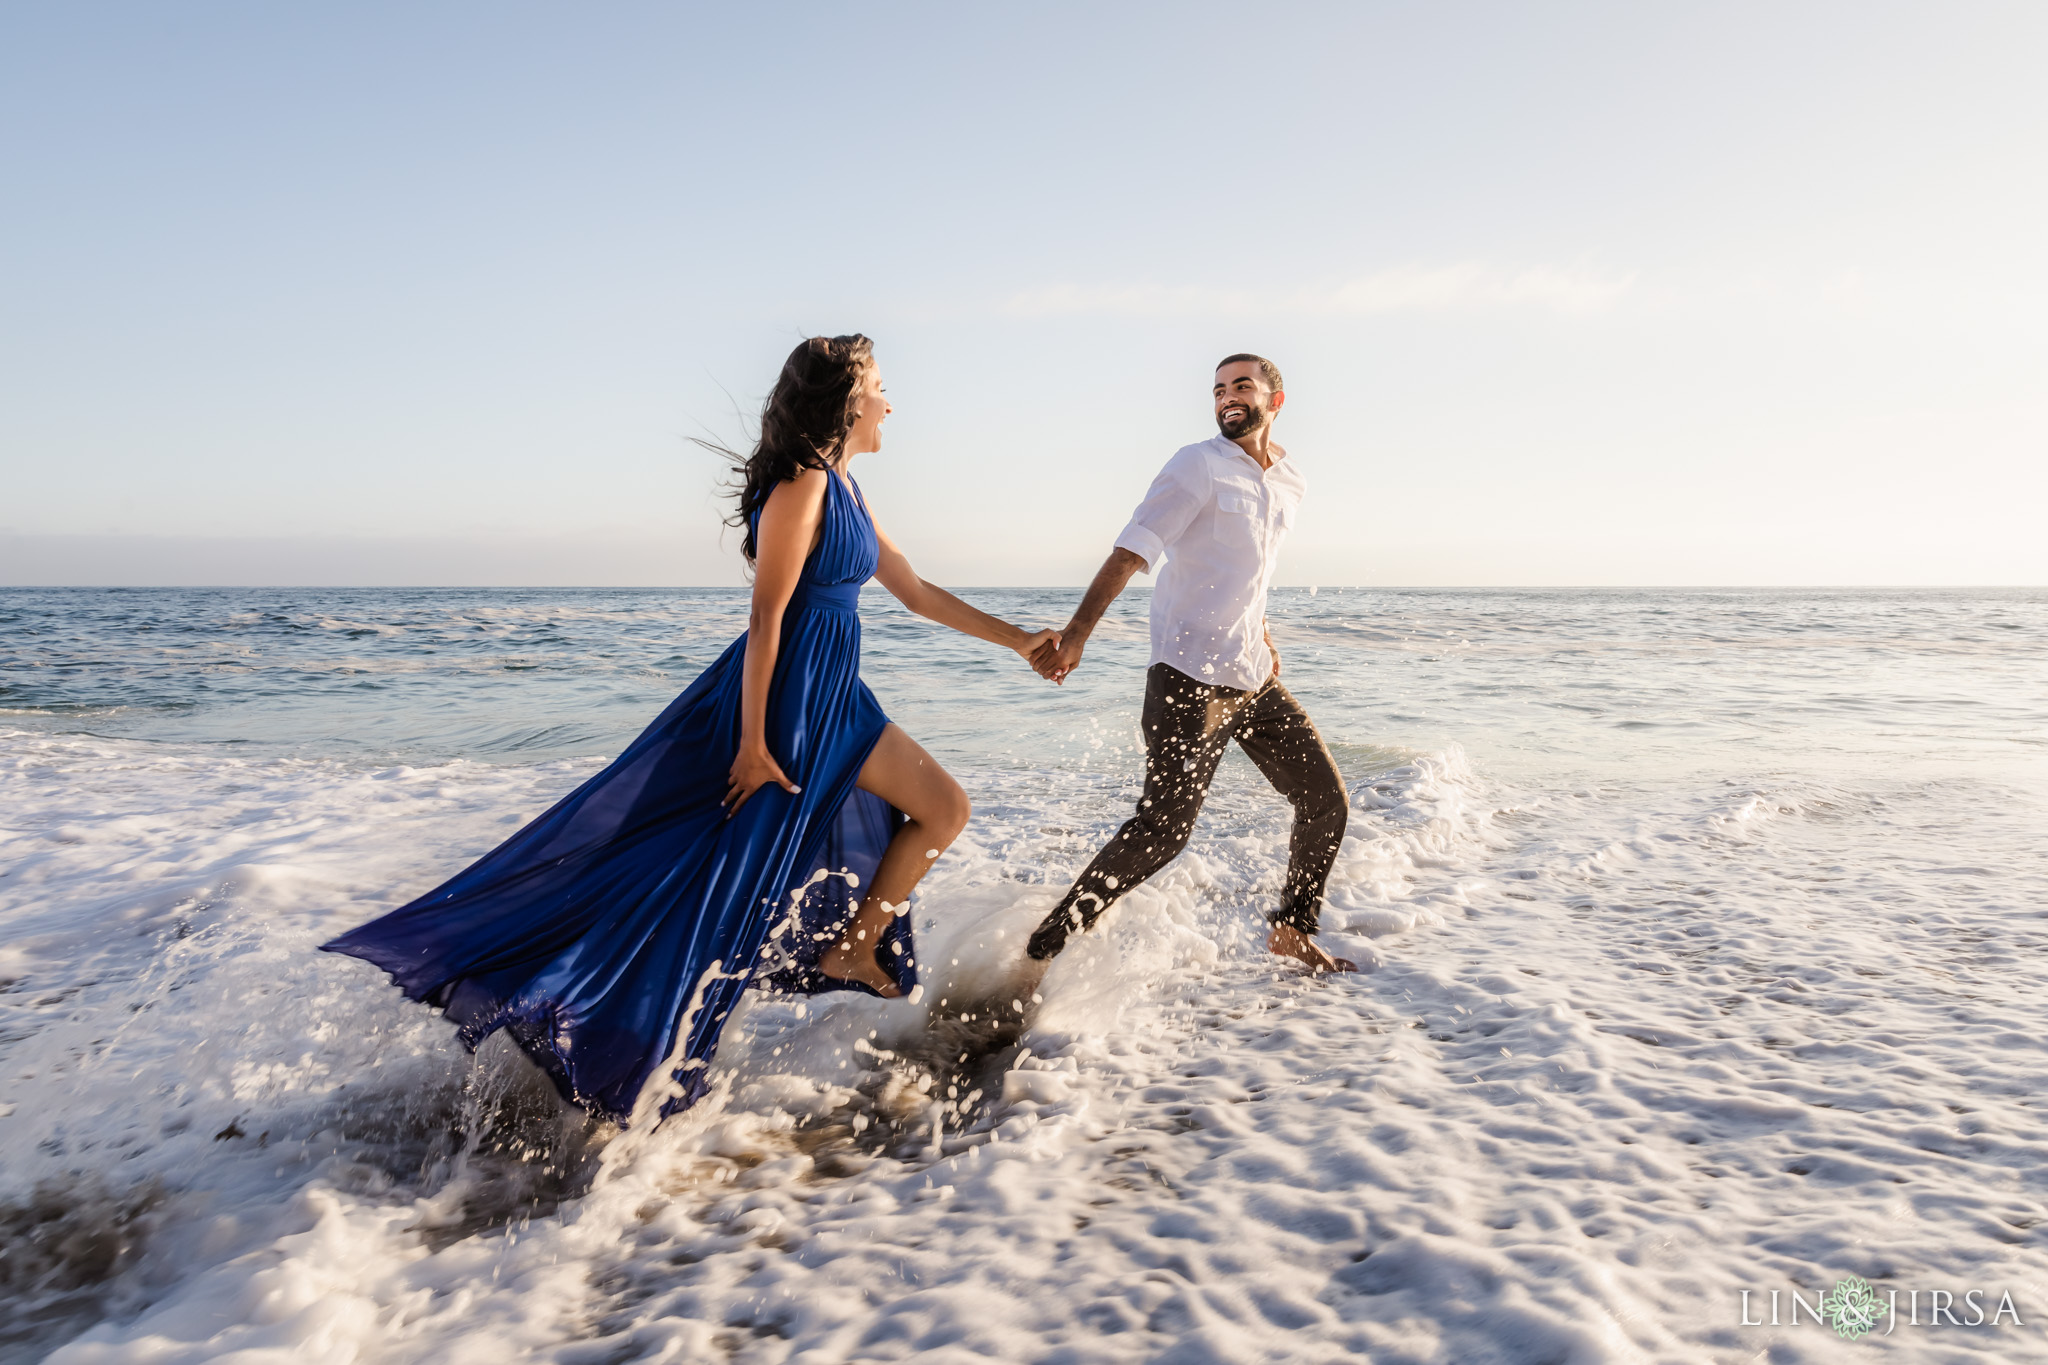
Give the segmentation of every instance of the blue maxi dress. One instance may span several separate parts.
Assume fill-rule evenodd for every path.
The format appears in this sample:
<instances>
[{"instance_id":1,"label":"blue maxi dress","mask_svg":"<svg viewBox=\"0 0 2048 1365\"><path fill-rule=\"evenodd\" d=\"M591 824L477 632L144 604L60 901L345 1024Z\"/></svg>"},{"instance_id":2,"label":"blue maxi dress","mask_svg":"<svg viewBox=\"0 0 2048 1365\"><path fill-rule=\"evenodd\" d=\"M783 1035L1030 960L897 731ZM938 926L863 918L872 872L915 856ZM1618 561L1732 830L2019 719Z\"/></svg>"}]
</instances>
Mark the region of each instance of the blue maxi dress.
<instances>
[{"instance_id":1,"label":"blue maxi dress","mask_svg":"<svg viewBox=\"0 0 2048 1365\"><path fill-rule=\"evenodd\" d=\"M679 1063L663 1117L692 1104L708 1090L708 1067L726 1018L749 984L800 993L863 988L820 975L816 963L840 935L903 815L854 782L889 721L859 674L858 594L880 559L874 525L856 489L829 473L821 535L786 609L767 707L767 746L801 793L763 785L730 820L721 803L739 747L744 634L613 762L486 856L427 894L322 946L383 967L411 999L441 1008L470 1050L503 1027L572 1103L624 1124L649 1078L673 1055ZM909 915L900 914L876 950L885 973L907 994L917 979Z\"/></svg>"}]
</instances>

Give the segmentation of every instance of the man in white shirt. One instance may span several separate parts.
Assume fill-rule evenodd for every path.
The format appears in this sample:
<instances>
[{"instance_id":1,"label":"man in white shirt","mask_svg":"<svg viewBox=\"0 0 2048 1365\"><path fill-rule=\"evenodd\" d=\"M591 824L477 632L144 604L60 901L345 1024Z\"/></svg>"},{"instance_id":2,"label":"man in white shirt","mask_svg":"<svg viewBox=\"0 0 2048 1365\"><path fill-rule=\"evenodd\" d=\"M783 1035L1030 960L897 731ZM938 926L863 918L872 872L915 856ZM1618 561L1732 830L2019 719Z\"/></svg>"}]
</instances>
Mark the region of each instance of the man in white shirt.
<instances>
[{"instance_id":1,"label":"man in white shirt","mask_svg":"<svg viewBox=\"0 0 2048 1365\"><path fill-rule=\"evenodd\" d=\"M1160 569L1151 604L1151 655L1142 719L1146 748L1146 781L1136 814L1096 857L1030 939L1028 956L1043 964L1060 951L1071 931L1088 929L1115 899L1158 871L1184 848L1223 751L1233 738L1294 808L1289 866L1268 947L1323 972L1356 970L1314 942L1323 890L1346 825L1348 802L1337 768L1306 712L1279 681L1280 660L1266 625L1265 603L1280 544L1291 527L1306 485L1293 460L1272 439L1272 423L1286 400L1278 367L1258 356L1237 353L1218 365L1213 390L1219 437L1180 449L1156 478L1054 649L1049 643L1032 661L1041 674L1058 683L1079 663L1088 635L1134 574Z\"/></svg>"}]
</instances>

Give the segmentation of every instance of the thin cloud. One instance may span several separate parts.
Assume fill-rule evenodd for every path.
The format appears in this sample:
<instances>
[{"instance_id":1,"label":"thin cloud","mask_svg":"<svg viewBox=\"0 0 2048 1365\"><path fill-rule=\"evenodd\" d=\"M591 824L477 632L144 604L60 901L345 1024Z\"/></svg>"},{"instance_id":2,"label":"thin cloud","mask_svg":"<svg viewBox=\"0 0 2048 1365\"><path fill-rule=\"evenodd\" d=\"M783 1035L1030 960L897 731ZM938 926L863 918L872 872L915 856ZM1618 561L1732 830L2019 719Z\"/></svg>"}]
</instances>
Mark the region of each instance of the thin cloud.
<instances>
[{"instance_id":1,"label":"thin cloud","mask_svg":"<svg viewBox=\"0 0 2048 1365\"><path fill-rule=\"evenodd\" d=\"M1462 313L1523 308L1578 315L1606 310L1633 286L1637 273L1612 274L1581 266L1542 265L1518 269L1468 262L1440 266L1408 265L1320 287L1273 291L1156 285L1088 286L1065 283L1015 293L1005 303L1003 311L1018 316L1109 315L1138 316L1230 316L1288 314L1351 316L1400 313Z\"/></svg>"}]
</instances>

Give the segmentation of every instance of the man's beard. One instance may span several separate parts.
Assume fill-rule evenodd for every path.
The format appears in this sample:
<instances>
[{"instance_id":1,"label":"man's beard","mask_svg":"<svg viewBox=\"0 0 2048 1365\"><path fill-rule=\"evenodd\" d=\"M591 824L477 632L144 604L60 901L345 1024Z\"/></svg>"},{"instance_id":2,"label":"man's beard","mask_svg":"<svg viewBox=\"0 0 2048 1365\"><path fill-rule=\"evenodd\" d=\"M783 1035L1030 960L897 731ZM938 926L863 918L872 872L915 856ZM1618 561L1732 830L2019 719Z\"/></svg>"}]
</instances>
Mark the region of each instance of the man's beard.
<instances>
[{"instance_id":1,"label":"man's beard","mask_svg":"<svg viewBox=\"0 0 2048 1365\"><path fill-rule=\"evenodd\" d=\"M1264 427L1270 418L1267 409L1255 404L1246 404L1243 416L1217 414L1217 424L1221 433L1230 439L1238 439L1255 433Z\"/></svg>"}]
</instances>

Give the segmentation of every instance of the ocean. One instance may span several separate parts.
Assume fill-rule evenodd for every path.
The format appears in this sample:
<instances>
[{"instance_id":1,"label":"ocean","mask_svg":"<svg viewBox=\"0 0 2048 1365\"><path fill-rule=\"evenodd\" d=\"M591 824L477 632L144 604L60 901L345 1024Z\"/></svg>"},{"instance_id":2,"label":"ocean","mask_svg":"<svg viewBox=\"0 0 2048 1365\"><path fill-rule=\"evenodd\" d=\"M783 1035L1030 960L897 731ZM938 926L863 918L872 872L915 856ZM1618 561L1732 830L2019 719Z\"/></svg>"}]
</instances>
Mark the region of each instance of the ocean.
<instances>
[{"instance_id":1,"label":"ocean","mask_svg":"<svg viewBox=\"0 0 2048 1365\"><path fill-rule=\"evenodd\" d=\"M314 945L437 884L601 766L744 627L742 590L0 590L0 1359L92 1365L192 1362L1064 1361L1688 1362L2048 1359L2048 591L1284 590L1270 604L1286 682L1320 724L1351 792L1351 822L1324 911L1326 942L1366 970L1314 979L1260 948L1286 857L1287 809L1239 754L1225 762L1189 850L1057 961L1024 1033L994 1029L1025 934L1128 811L1139 780L1145 593L1121 600L1062 689L1002 652L908 616L873 585L864 594L865 676L890 714L962 780L976 815L913 906L927 977L921 1001L753 998L727 1030L712 1099L659 1129L618 1133L569 1112L502 1038L470 1058L434 1012L406 1004L377 970ZM1077 592L991 588L962 595L1019 623L1059 625Z\"/></svg>"}]
</instances>

